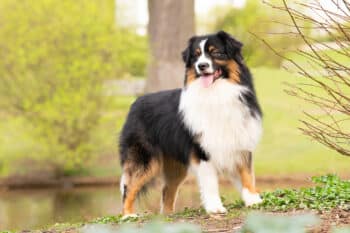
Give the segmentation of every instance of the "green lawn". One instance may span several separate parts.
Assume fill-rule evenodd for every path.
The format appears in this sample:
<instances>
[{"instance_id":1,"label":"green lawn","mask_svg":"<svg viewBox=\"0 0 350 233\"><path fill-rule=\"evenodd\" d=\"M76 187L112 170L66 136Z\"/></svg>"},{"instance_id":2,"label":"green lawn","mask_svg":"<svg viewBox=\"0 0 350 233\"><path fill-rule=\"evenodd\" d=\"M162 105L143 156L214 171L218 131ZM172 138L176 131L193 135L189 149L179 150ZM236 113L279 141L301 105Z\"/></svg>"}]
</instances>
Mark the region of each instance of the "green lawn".
<instances>
[{"instance_id":1,"label":"green lawn","mask_svg":"<svg viewBox=\"0 0 350 233\"><path fill-rule=\"evenodd\" d=\"M255 166L257 175L285 175L298 174L307 175L322 174L330 172L335 173L346 173L350 165L350 158L339 155L305 136L297 129L300 125L299 120L303 117L302 110L312 110L312 106L308 105L294 97L287 95L284 91L287 87L283 82L289 82L294 83L296 79L293 75L283 70L272 69L268 68L256 68L252 70L254 76L256 89L264 114L264 131L262 139L255 154ZM114 116L116 120L115 126L119 131L124 121L126 112L134 99L133 97L116 97L115 106L118 110Z\"/></svg>"},{"instance_id":2,"label":"green lawn","mask_svg":"<svg viewBox=\"0 0 350 233\"><path fill-rule=\"evenodd\" d=\"M291 74L283 70L270 69L266 68L258 68L251 70L254 75L257 93L264 112L264 133L260 144L257 149L255 164L257 174L279 174L288 175L293 173L312 174L320 174L328 172L347 173L350 163L350 158L342 156L332 151L303 135L297 128L301 126L299 120L303 118L302 111L311 110L315 107L287 94L283 90L288 88L283 82L295 83L300 81Z\"/></svg>"},{"instance_id":3,"label":"green lawn","mask_svg":"<svg viewBox=\"0 0 350 233\"><path fill-rule=\"evenodd\" d=\"M287 57L295 62L302 67L308 69L306 70L310 70L310 64L315 65L311 68L314 69L324 69L324 63L320 62L321 61L317 58L319 56L326 60L329 64L334 65L336 65L330 61L333 61L339 64L346 66L348 66L349 62L349 56L345 54L349 54L350 50L350 48L343 48L340 50L333 50L327 49L321 50L317 50L316 49L318 56L316 55L311 51L309 50L303 51L306 52L313 57L309 59L309 56L304 55L293 52L287 54Z\"/></svg>"}]
</instances>

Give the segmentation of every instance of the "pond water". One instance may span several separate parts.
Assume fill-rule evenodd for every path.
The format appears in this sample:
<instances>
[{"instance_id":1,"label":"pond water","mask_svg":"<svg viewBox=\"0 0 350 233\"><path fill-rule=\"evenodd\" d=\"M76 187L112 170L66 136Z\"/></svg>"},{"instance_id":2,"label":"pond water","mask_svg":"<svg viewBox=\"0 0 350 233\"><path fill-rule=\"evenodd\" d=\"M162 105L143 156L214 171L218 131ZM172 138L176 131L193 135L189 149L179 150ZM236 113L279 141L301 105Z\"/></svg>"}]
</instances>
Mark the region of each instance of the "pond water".
<instances>
[{"instance_id":1,"label":"pond water","mask_svg":"<svg viewBox=\"0 0 350 233\"><path fill-rule=\"evenodd\" d=\"M51 225L55 223L66 222L72 223L91 220L101 216L114 215L121 213L121 199L118 186L110 187L82 188L60 189L17 190L0 192L0 231L5 230L15 230L36 229ZM197 185L193 182L187 182L181 187L176 207L180 212L184 207L199 207L200 203ZM155 213L159 211L160 195L160 187L153 187L146 196L141 198L137 205L138 212L142 212L147 211ZM225 184L220 186L220 190L222 195L226 200L231 201L238 198L238 193L231 185ZM258 186L264 190L272 189L274 186L285 187L289 184L280 185L276 184L261 184Z\"/></svg>"}]
</instances>

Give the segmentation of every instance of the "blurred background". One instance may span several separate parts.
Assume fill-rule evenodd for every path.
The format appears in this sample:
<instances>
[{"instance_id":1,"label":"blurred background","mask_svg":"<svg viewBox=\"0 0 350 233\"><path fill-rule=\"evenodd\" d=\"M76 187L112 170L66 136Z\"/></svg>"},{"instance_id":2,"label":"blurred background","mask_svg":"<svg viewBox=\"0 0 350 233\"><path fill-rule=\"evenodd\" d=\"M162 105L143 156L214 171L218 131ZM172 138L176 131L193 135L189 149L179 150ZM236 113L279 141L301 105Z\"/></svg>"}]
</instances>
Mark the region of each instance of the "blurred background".
<instances>
[{"instance_id":1,"label":"blurred background","mask_svg":"<svg viewBox=\"0 0 350 233\"><path fill-rule=\"evenodd\" d=\"M120 169L118 157L118 135L130 105L138 95L148 92L178 87L183 84L184 70L180 54L186 46L188 38L196 34L204 34L225 30L244 43L243 51L245 59L254 76L257 93L264 113L264 135L255 155L255 167L259 185L266 190L274 188L307 185L307 178L312 175L328 173L337 173L343 176L349 176L349 160L304 136L298 129L303 110L313 110L311 106L285 93L285 82L298 83L296 75L282 68L289 67L285 60L277 55L258 38L267 41L273 48L290 57L297 58L292 52L303 47L302 40L289 32L288 15L258 0L74 0L38 0L34 1L0 0L0 230L33 228L45 226L57 222L89 220L99 216L120 213L120 199L118 187ZM178 208L199 206L197 189L192 186L181 190ZM155 192L138 208L158 211L159 197ZM321 31L305 27L305 33L327 43L332 43L332 39ZM223 191L225 198L237 198L236 191L224 181ZM334 9L333 5L326 1L321 1L327 9ZM310 11L305 8L305 14L318 14ZM280 1L268 1L278 5Z\"/></svg>"}]
</instances>

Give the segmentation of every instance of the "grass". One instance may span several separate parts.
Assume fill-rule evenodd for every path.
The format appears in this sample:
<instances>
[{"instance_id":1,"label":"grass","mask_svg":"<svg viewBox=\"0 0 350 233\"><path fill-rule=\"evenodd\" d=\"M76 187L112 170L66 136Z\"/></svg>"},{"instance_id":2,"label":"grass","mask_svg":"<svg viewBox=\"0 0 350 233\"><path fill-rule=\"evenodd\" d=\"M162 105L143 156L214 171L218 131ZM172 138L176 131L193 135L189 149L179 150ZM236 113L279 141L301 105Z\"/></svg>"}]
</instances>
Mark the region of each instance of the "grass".
<instances>
[{"instance_id":1,"label":"grass","mask_svg":"<svg viewBox=\"0 0 350 233\"><path fill-rule=\"evenodd\" d=\"M329 62L331 60L342 65L347 66L350 57L343 54L349 54L350 49L349 47L347 48L342 48L340 52L340 53L336 50L325 49L321 50L316 50L319 56L323 58ZM312 70L314 71L318 69L324 69L324 64L317 59L311 59L308 57L304 55L297 53L293 52L288 54L287 55L288 58L294 60L292 61L298 62L296 63L309 71L310 71L311 65L313 66ZM318 58L311 50L307 50L307 53L313 56L314 57ZM288 65L289 68L294 69L293 65Z\"/></svg>"},{"instance_id":2,"label":"grass","mask_svg":"<svg viewBox=\"0 0 350 233\"><path fill-rule=\"evenodd\" d=\"M298 129L302 124L298 121L303 118L302 111L312 111L314 107L294 97L287 95L283 90L288 87L283 82L296 83L300 80L286 71L266 68L257 68L252 70L255 80L256 89L264 114L264 131L262 139L255 154L255 164L257 175L274 175L278 174L283 175L299 174L310 175L330 173L346 173L350 162L349 158L340 155L332 151L303 135Z\"/></svg>"}]
</instances>

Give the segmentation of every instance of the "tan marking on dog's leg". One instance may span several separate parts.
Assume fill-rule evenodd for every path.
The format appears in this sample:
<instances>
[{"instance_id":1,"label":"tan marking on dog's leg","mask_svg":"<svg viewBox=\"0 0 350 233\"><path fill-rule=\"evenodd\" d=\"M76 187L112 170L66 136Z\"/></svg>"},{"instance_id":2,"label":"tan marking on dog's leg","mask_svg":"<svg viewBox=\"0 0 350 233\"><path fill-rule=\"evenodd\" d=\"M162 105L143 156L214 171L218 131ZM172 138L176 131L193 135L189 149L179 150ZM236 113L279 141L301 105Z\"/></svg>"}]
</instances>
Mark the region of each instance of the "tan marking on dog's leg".
<instances>
[{"instance_id":1,"label":"tan marking on dog's leg","mask_svg":"<svg viewBox=\"0 0 350 233\"><path fill-rule=\"evenodd\" d=\"M162 203L161 212L165 214L168 214L174 212L175 208L175 204L179 187L186 177L187 173L187 167L184 165L174 160L170 159L164 159L163 169L165 181L165 184L163 188L162 195Z\"/></svg>"},{"instance_id":2,"label":"tan marking on dog's leg","mask_svg":"<svg viewBox=\"0 0 350 233\"><path fill-rule=\"evenodd\" d=\"M242 152L241 157L242 155L242 163L237 166L237 170L240 176L240 177L242 188L241 193L242 191L242 198L247 206L248 206L262 202L262 201L256 189L255 184L255 180L252 161L252 156L251 152Z\"/></svg>"},{"instance_id":3,"label":"tan marking on dog's leg","mask_svg":"<svg viewBox=\"0 0 350 233\"><path fill-rule=\"evenodd\" d=\"M237 170L240 176L241 184L242 184L242 188L245 188L249 190L250 192L255 193L256 193L254 176L252 164L252 156L251 152L245 152L247 151L243 152L242 151L241 157L242 155L242 163L237 166Z\"/></svg>"},{"instance_id":4,"label":"tan marking on dog's leg","mask_svg":"<svg viewBox=\"0 0 350 233\"><path fill-rule=\"evenodd\" d=\"M257 192L254 185L253 178L250 172L244 167L239 170L239 171L241 179L242 187L248 189L251 193L255 193Z\"/></svg>"},{"instance_id":5,"label":"tan marking on dog's leg","mask_svg":"<svg viewBox=\"0 0 350 233\"><path fill-rule=\"evenodd\" d=\"M123 169L129 171L125 171L129 174L128 182L126 184L127 189L126 190L125 197L123 201L123 215L127 215L135 213L134 212L134 203L138 193L142 188L142 187L150 181L151 181L153 177L159 173L161 164L160 163L160 162L156 160L152 160L146 169L142 169L136 170L138 169L128 163L125 167L128 167L128 169ZM129 169L133 169L131 170L127 170Z\"/></svg>"}]
</instances>

